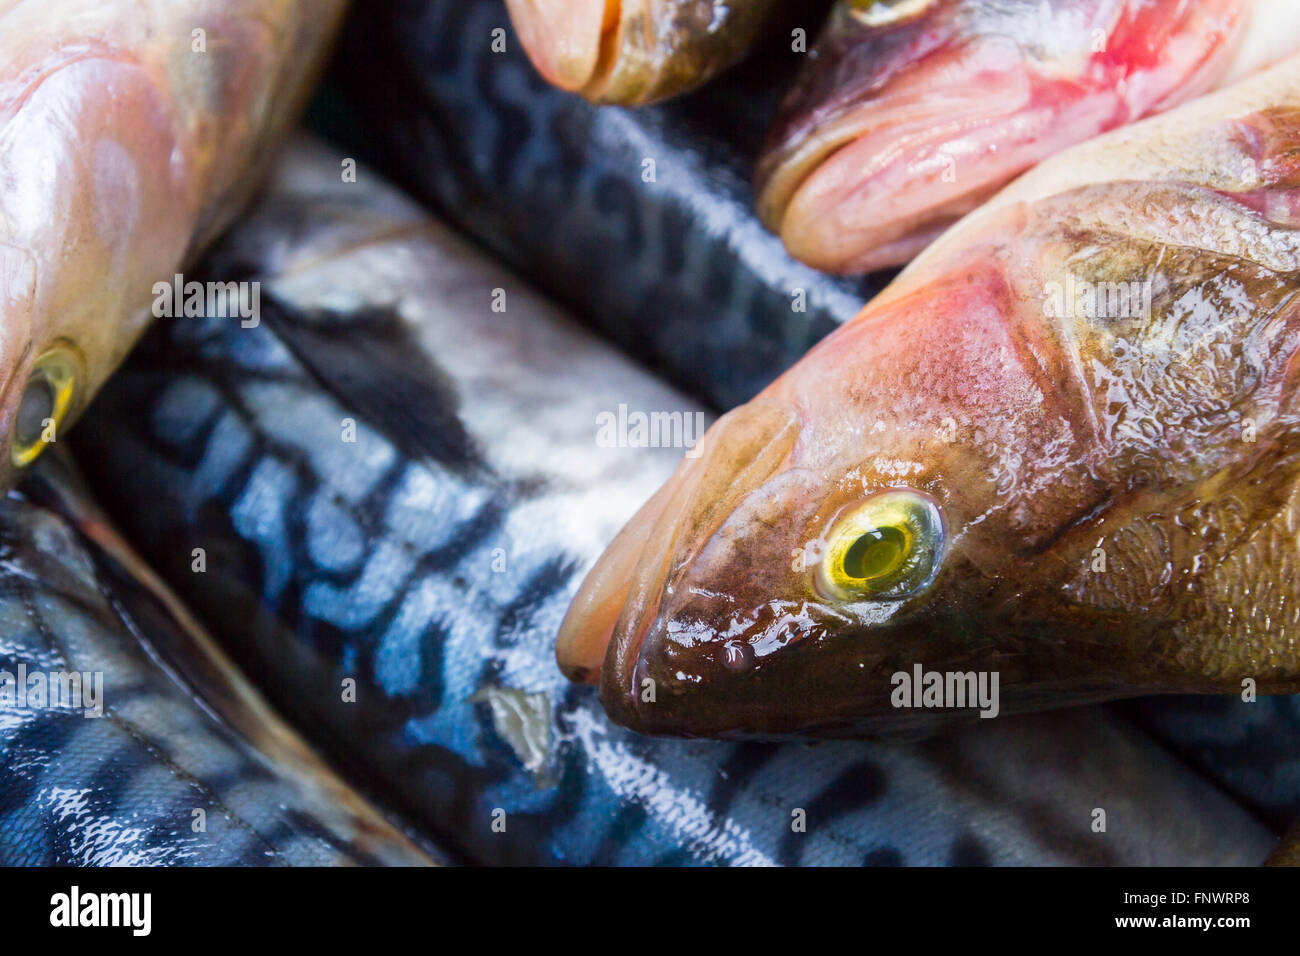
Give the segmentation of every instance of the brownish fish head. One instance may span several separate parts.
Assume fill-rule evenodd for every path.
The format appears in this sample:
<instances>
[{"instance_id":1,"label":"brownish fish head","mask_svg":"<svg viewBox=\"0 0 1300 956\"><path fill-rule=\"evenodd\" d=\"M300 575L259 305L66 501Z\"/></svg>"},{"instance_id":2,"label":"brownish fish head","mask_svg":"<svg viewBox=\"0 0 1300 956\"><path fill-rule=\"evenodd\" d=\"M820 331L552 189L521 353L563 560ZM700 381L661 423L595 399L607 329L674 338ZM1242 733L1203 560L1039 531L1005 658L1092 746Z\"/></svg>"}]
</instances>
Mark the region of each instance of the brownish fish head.
<instances>
[{"instance_id":1,"label":"brownish fish head","mask_svg":"<svg viewBox=\"0 0 1300 956\"><path fill-rule=\"evenodd\" d=\"M1112 695L1117 650L1113 618L1069 604L1069 584L1086 564L1086 535L1068 534L1107 495L1093 471L1069 391L1055 386L1069 371L1044 364L1051 353L1014 311L997 267L964 269L879 305L832 336L757 399L717 421L697 450L611 546L582 589L564 624L559 647L560 664L575 679L599 680L603 702L614 720L645 732L711 736L873 733L953 716L953 710L898 707L899 674L937 671L998 677L1003 711Z\"/></svg>"}]
</instances>

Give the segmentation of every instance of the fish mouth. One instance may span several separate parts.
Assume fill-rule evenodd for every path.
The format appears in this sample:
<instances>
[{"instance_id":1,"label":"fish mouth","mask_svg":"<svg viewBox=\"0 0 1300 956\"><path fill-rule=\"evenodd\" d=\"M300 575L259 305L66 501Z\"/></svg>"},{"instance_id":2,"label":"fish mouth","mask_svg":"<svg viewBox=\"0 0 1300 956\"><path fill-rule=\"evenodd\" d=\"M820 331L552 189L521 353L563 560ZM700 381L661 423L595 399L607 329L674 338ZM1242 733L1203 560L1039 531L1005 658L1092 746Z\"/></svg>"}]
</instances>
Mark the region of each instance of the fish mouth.
<instances>
[{"instance_id":1,"label":"fish mouth","mask_svg":"<svg viewBox=\"0 0 1300 956\"><path fill-rule=\"evenodd\" d=\"M632 694L635 672L645 636L658 616L665 591L741 500L779 470L794 446L800 431L799 415L791 404L763 396L719 418L664 485L639 511L612 542L581 584L557 636L557 660L562 671L573 681L602 684L602 697L612 694L622 697Z\"/></svg>"},{"instance_id":2,"label":"fish mouth","mask_svg":"<svg viewBox=\"0 0 1300 956\"><path fill-rule=\"evenodd\" d=\"M535 67L550 83L567 91L581 93L597 83L607 71L617 48L619 23L621 16L621 0L507 0L508 10L524 47Z\"/></svg>"},{"instance_id":3,"label":"fish mouth","mask_svg":"<svg viewBox=\"0 0 1300 956\"><path fill-rule=\"evenodd\" d=\"M920 251L947 226L973 208L1025 164L1014 155L1021 142L1009 142L1008 126L1019 124L1025 150L1033 144L1033 117L1026 115L1031 97L1020 51L1012 44L988 40L954 52L942 72L958 80L939 89L914 77L897 78L895 89L822 118L813 131L804 124L779 124L786 134L766 147L756 175L757 210L764 224L779 235L793 257L823 271L852 274L900 265ZM990 153L1000 156L996 166L987 161Z\"/></svg>"}]
</instances>

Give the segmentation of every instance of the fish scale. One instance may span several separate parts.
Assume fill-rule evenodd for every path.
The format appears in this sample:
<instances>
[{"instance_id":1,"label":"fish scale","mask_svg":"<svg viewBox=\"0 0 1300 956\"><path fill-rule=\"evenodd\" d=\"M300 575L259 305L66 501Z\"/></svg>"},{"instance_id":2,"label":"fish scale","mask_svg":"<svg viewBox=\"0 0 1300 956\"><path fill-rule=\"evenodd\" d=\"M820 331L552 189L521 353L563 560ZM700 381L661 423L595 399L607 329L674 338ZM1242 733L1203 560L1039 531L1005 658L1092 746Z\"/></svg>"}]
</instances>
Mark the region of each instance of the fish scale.
<instances>
[{"instance_id":1,"label":"fish scale","mask_svg":"<svg viewBox=\"0 0 1300 956\"><path fill-rule=\"evenodd\" d=\"M138 603L153 600L149 581L111 577L106 569L124 553L108 553L83 535L79 521L91 512L62 462L42 462L23 488L0 502L0 669L13 677L20 664L44 674L72 671L102 674L104 716L88 718L80 707L0 706L0 861L7 865L326 865L429 862L429 858L333 782L282 749L285 740L264 711L251 711L260 742L252 742L220 715L242 706L238 685L188 684L159 661L177 652L192 664L208 659L204 644L182 624Z\"/></svg>"},{"instance_id":2,"label":"fish scale","mask_svg":"<svg viewBox=\"0 0 1300 956\"><path fill-rule=\"evenodd\" d=\"M614 529L680 456L680 449L599 447L595 413L623 402L644 409L692 408L435 222L397 230L409 210L378 213L352 189L385 191L365 169L354 186L338 180L338 155L304 140L287 153L268 200L210 260L262 280L270 320L248 329L219 316L167 323L143 345L73 439L83 461L103 478L115 511L173 584L219 627L232 654L344 773L458 859L480 863L911 864L963 862L1259 862L1268 850L1268 830L1105 712L1088 711L969 729L947 749L900 743L748 744L644 738L610 724L591 688L569 685L554 663L554 634L577 584ZM413 449L406 408L372 404L365 416L349 405L349 383L370 396L374 385L334 373L322 353L299 358L321 324L335 329L355 314L361 330L380 303L399 303L400 323L383 323L389 349L423 355L453 387L426 398L448 406L420 413L461 423L485 465L467 474ZM406 487L414 505L447 509L455 521L383 520ZM1100 804L1125 823L1107 835L1091 834L1089 812ZM355 562L317 561L340 536L350 541ZM209 556L203 575L190 572L190 549L202 546ZM292 225L305 219L318 225L305 250ZM492 313L490 291L506 290L507 311ZM355 418L357 442L341 441L340 422ZM356 702L341 701L341 681L356 679ZM806 834L790 829L799 808L809 814ZM493 811L505 810L506 832L492 832ZM509 713L535 713L539 719L511 726ZM563 371L582 368L578 386Z\"/></svg>"}]
</instances>

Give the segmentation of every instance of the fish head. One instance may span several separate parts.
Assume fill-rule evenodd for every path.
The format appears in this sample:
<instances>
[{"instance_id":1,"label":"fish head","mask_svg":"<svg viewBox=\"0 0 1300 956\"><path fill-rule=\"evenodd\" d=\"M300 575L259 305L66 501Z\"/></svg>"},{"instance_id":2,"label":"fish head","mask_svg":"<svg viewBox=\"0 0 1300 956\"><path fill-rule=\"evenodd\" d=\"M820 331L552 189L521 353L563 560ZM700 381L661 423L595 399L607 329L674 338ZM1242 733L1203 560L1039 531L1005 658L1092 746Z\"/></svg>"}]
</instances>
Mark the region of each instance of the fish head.
<instances>
[{"instance_id":1,"label":"fish head","mask_svg":"<svg viewBox=\"0 0 1300 956\"><path fill-rule=\"evenodd\" d=\"M592 102L642 106L690 91L744 55L773 25L781 5L775 0L748 0L744 4L682 0L507 0L506 5L520 42L540 74L561 89L580 94Z\"/></svg>"},{"instance_id":2,"label":"fish head","mask_svg":"<svg viewBox=\"0 0 1300 956\"><path fill-rule=\"evenodd\" d=\"M1070 592L1090 552L1087 533L1069 533L1107 498L1107 486L1093 459L1087 422L1067 387L1072 371L1062 366L996 265L974 263L877 303L829 337L756 399L718 420L666 485L629 524L586 580L564 624L558 646L561 665L573 678L599 681L605 707L616 721L645 732L703 736L871 735L954 714L895 707L896 675L915 671L997 674L1005 709L1033 709L1040 699L1088 701L1115 694L1104 678L1118 649L1110 634L1135 632L1115 619L1115 611L1071 603Z\"/></svg>"},{"instance_id":3,"label":"fish head","mask_svg":"<svg viewBox=\"0 0 1300 956\"><path fill-rule=\"evenodd\" d=\"M197 211L193 171L185 160L185 142L174 102L153 67L134 52L107 42L61 43L56 27L35 22L13 27L26 41L8 34L0 43L11 72L22 78L0 93L0 292L0 446L0 483L7 485L59 437L122 358L152 316L150 289L155 280L170 279L188 242Z\"/></svg>"},{"instance_id":4,"label":"fish head","mask_svg":"<svg viewBox=\"0 0 1300 956\"><path fill-rule=\"evenodd\" d=\"M304 101L343 4L323 0L288 4L210 4L188 13L181 4L148 4L127 18L113 4L77 5L77 13L51 17L47 4L7 4L0 42L0 486L5 487L71 424L154 318L192 319L189 291L183 313L173 303L181 297L179 271L228 222L257 185L274 143Z\"/></svg>"},{"instance_id":5,"label":"fish head","mask_svg":"<svg viewBox=\"0 0 1300 956\"><path fill-rule=\"evenodd\" d=\"M1012 0L993 4L954 0L840 0L815 51L775 117L756 170L756 201L759 214L797 259L824 271L853 274L907 263L953 222L980 204L1019 173L1072 144L1199 94L1227 69L1234 47L1230 39L1249 6L1227 0L1188 4L1162 0L1140 4L1098 0Z\"/></svg>"}]
</instances>

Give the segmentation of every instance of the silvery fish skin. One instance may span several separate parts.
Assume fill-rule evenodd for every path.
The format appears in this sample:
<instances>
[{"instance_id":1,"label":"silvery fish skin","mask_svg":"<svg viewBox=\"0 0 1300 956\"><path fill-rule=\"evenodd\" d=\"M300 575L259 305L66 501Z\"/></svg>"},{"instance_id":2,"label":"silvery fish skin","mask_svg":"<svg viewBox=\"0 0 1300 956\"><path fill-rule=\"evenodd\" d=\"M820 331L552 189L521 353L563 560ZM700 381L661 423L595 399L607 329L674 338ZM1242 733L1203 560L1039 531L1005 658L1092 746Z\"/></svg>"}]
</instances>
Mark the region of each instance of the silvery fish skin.
<instances>
[{"instance_id":1,"label":"silvery fish skin","mask_svg":"<svg viewBox=\"0 0 1300 956\"><path fill-rule=\"evenodd\" d=\"M351 101L364 128L329 131L378 167L656 371L715 408L725 409L749 399L818 340L855 314L883 282L833 279L796 262L753 216L749 174L772 103L766 78L795 64L787 48L671 106L640 109L598 108L540 82L512 36L504 54L491 52L491 31L506 23L504 7L489 0L390 0L355 7L332 72L338 96ZM652 159L654 183L643 180Z\"/></svg>"},{"instance_id":2,"label":"silvery fish skin","mask_svg":"<svg viewBox=\"0 0 1300 956\"><path fill-rule=\"evenodd\" d=\"M36 466L21 489L0 502L0 821L0 865L345 865L430 863L429 856L385 821L320 763L265 705L178 607L109 528L63 459L52 454ZM73 672L83 677L87 692L54 699L38 690Z\"/></svg>"},{"instance_id":3,"label":"silvery fish skin","mask_svg":"<svg viewBox=\"0 0 1300 956\"><path fill-rule=\"evenodd\" d=\"M172 279L181 265L231 217L256 183L255 173L303 102L344 5L342 0L0 0L0 237L0 486L6 487L80 412L151 319L156 305L155 282Z\"/></svg>"},{"instance_id":4,"label":"silvery fish skin","mask_svg":"<svg viewBox=\"0 0 1300 956\"><path fill-rule=\"evenodd\" d=\"M616 721L644 731L697 735L856 734L954 719L952 710L909 707L896 677L923 663L924 673L999 673L1003 711L1036 709L1148 693L1293 693L1300 689L1294 535L1300 519L1295 489L1300 443L1292 371L1300 337L1292 292L1300 260L1295 228L1300 60L1293 59L1189 105L1076 147L1037 167L939 239L857 317L822 343L757 399L723 418L611 547L580 593L558 641L563 665L577 678L601 680L603 700ZM643 706L637 692L646 680L657 683L658 703Z\"/></svg>"},{"instance_id":5,"label":"silvery fish skin","mask_svg":"<svg viewBox=\"0 0 1300 956\"><path fill-rule=\"evenodd\" d=\"M1240 695L1152 697L1124 704L1123 711L1198 773L1214 781L1221 789L1271 826L1281 831L1300 818L1300 695L1286 695L1243 700Z\"/></svg>"},{"instance_id":6,"label":"silvery fish skin","mask_svg":"<svg viewBox=\"0 0 1300 956\"><path fill-rule=\"evenodd\" d=\"M742 57L770 25L774 13L783 5L779 0L505 0L512 22L535 67L549 82L597 103L641 105L677 95L700 85Z\"/></svg>"},{"instance_id":7,"label":"silvery fish skin","mask_svg":"<svg viewBox=\"0 0 1300 956\"><path fill-rule=\"evenodd\" d=\"M905 263L943 230L1021 172L1066 147L1216 89L1300 49L1300 5L1286 0L855 0L841 0L775 121L757 173L758 213L799 260L832 272L854 273Z\"/></svg>"},{"instance_id":8,"label":"silvery fish skin","mask_svg":"<svg viewBox=\"0 0 1300 956\"><path fill-rule=\"evenodd\" d=\"M332 760L460 861L485 863L722 864L1259 863L1272 843L1269 831L1125 723L1096 710L1012 722L921 744L744 745L648 739L609 724L592 689L568 684L554 666L553 636L576 585L607 539L681 457L682 449L598 445L598 415L625 403L633 411L693 411L697 408L583 331L521 283L360 169L357 183L340 183L340 157L306 141L289 150L266 198L209 260L217 278L261 276L262 320L254 329L230 319L181 320L158 327L104 392L74 441L134 538L195 607L220 624L232 653ZM1108 811L1109 831L1092 833L1095 808ZM195 546L208 554L205 574L190 571ZM505 294L506 311L491 311L495 289ZM346 680L355 680L355 702L342 700ZM802 809L807 832L791 827Z\"/></svg>"}]
</instances>

